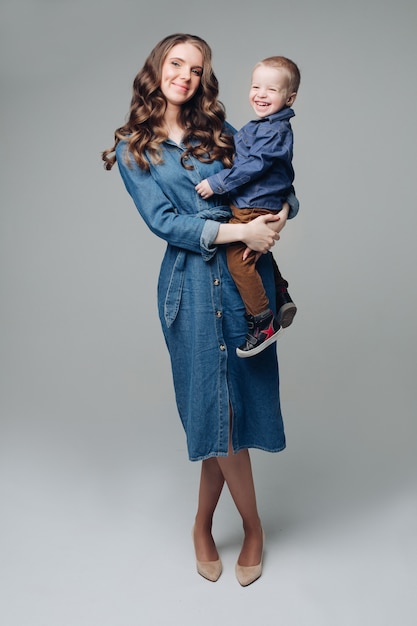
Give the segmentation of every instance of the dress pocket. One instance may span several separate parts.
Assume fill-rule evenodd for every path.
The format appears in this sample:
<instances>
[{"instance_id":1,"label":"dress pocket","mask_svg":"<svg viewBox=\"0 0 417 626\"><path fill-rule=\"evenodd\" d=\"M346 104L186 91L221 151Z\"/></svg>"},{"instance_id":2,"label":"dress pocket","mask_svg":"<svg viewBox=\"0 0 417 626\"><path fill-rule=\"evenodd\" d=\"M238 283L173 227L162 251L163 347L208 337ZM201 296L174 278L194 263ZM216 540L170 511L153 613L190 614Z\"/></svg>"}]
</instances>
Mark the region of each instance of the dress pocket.
<instances>
[{"instance_id":1,"label":"dress pocket","mask_svg":"<svg viewBox=\"0 0 417 626\"><path fill-rule=\"evenodd\" d=\"M181 249L178 253L173 266L165 299L164 306L164 316L166 324L168 328L172 325L176 318L180 307L183 286L184 282L184 275L186 263L186 252Z\"/></svg>"}]
</instances>

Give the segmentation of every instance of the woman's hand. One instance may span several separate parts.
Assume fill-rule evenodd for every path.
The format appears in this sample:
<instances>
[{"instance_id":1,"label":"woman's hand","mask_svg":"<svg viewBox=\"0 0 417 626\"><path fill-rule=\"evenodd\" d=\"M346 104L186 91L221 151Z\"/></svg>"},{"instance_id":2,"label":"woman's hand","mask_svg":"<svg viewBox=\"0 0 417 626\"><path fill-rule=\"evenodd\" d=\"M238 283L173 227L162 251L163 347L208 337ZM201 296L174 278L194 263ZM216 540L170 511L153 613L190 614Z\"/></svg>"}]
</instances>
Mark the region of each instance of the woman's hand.
<instances>
[{"instance_id":1,"label":"woman's hand","mask_svg":"<svg viewBox=\"0 0 417 626\"><path fill-rule=\"evenodd\" d=\"M241 241L246 244L248 249L245 259L250 250L261 253L267 253L275 244L280 237L279 233L285 225L288 216L289 206L286 202L279 213L262 215L251 221L245 224L224 223L220 224L217 235L213 243L216 245L225 244Z\"/></svg>"},{"instance_id":2,"label":"woman's hand","mask_svg":"<svg viewBox=\"0 0 417 626\"><path fill-rule=\"evenodd\" d=\"M289 207L288 203L284 203L282 208L280 212L275 215L270 215L262 216L267 218L266 221L267 225L277 234L276 240L279 240L280 237L278 233L283 229L286 224L287 218L288 220ZM243 260L246 260L251 251L256 249L248 245L243 254ZM267 252L268 250L264 251L258 251L256 260L258 260L261 254ZM271 244L274 245L275 241ZM252 223L256 221L255 219Z\"/></svg>"},{"instance_id":3,"label":"woman's hand","mask_svg":"<svg viewBox=\"0 0 417 626\"><path fill-rule=\"evenodd\" d=\"M279 233L285 226L288 218L289 210L290 208L288 203L284 203L282 207L282 208L277 215L279 217L279 221L273 220L275 221L271 222L270 226L275 232Z\"/></svg>"},{"instance_id":4,"label":"woman's hand","mask_svg":"<svg viewBox=\"0 0 417 626\"><path fill-rule=\"evenodd\" d=\"M242 240L247 246L251 250L262 253L266 253L275 245L275 241L279 239L279 234L275 229L278 225L280 219L278 215L273 216L269 215L262 215L242 226L244 230Z\"/></svg>"}]
</instances>

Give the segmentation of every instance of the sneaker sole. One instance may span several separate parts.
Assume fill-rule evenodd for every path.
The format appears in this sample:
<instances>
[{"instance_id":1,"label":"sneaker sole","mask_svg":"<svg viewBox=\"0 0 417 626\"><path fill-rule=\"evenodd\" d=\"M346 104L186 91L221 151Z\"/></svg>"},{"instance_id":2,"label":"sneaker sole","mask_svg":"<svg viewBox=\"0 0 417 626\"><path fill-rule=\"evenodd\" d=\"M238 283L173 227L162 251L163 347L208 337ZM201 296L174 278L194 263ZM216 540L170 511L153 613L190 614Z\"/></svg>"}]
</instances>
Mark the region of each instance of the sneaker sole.
<instances>
[{"instance_id":1,"label":"sneaker sole","mask_svg":"<svg viewBox=\"0 0 417 626\"><path fill-rule=\"evenodd\" d=\"M293 321L295 315L297 311L296 305L292 303L287 303L280 307L276 318L278 322L282 328L287 328Z\"/></svg>"},{"instance_id":2,"label":"sneaker sole","mask_svg":"<svg viewBox=\"0 0 417 626\"><path fill-rule=\"evenodd\" d=\"M261 352L277 340L279 335L282 334L282 327L268 339L258 346L248 351L243 351L236 347L236 353L238 357L243 358L249 358L258 354Z\"/></svg>"}]
</instances>

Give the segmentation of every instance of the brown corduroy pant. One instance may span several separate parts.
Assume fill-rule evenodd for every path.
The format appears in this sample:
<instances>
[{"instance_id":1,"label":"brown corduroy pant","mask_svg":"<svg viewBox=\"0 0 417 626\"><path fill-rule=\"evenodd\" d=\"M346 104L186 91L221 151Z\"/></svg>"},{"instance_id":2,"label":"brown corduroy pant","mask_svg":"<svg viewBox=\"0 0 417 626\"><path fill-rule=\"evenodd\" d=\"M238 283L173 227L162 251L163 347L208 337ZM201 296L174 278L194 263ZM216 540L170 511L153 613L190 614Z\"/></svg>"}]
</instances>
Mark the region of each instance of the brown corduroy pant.
<instances>
[{"instance_id":1,"label":"brown corduroy pant","mask_svg":"<svg viewBox=\"0 0 417 626\"><path fill-rule=\"evenodd\" d=\"M270 308L270 304L261 278L256 268L256 252L251 251L247 258L243 260L243 253L246 248L246 244L239 242L228 244L227 251L227 259L229 270L234 280L248 313L252 315L257 315ZM261 215L277 213L266 209L252 208L239 209L232 205L233 216L228 223L240 223L244 224L249 222ZM277 290L288 287L288 283L282 276L273 256L275 286Z\"/></svg>"}]
</instances>

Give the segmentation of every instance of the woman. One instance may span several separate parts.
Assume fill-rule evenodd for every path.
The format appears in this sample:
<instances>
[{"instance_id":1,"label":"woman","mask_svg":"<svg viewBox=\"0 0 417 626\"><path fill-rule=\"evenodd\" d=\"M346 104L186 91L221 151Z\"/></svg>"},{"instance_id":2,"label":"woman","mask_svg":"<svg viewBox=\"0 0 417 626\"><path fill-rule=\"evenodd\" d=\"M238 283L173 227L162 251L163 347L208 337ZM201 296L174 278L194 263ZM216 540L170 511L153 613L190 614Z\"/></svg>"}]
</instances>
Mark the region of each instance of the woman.
<instances>
[{"instance_id":1,"label":"woman","mask_svg":"<svg viewBox=\"0 0 417 626\"><path fill-rule=\"evenodd\" d=\"M233 153L233 130L225 121L224 108L218 100L218 84L211 65L211 50L203 39L187 34L177 34L166 37L154 47L134 81L128 122L115 132L115 145L102 155L107 170L117 163L126 187L147 226L167 243L158 283L158 310L171 361L177 406L186 435L189 459L202 461L197 513L193 533L198 573L214 582L221 575L222 565L211 533L213 516L225 481L243 521L244 539L236 566L236 575L241 585L246 586L258 578L262 570L263 532L258 512L249 452L251 447L272 451L282 450L286 445L280 409L276 352L273 346L248 362L237 357L235 351L246 335L244 307L227 268L224 244L242 240L250 248L261 253L258 266L273 302L273 277L270 251L286 221L289 205L281 212L279 221L263 216L245 225L227 224L231 209L215 196L207 201L199 197L194 188L199 181L231 164ZM297 201L294 196L291 200L295 214Z\"/></svg>"}]
</instances>

